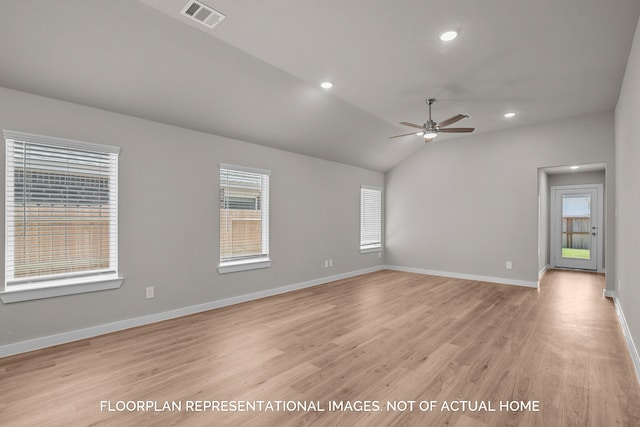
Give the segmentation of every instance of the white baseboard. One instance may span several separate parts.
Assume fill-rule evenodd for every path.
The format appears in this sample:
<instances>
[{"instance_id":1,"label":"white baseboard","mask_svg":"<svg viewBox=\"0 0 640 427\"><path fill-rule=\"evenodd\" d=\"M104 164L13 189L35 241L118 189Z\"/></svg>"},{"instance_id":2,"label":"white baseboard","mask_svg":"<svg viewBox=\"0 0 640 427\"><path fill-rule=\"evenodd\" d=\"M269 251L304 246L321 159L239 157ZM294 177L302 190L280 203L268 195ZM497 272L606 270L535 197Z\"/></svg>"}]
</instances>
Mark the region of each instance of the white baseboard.
<instances>
[{"instance_id":1,"label":"white baseboard","mask_svg":"<svg viewBox=\"0 0 640 427\"><path fill-rule=\"evenodd\" d=\"M538 279L539 281L546 272L547 271L552 268L550 264L546 264L538 273Z\"/></svg>"},{"instance_id":2,"label":"white baseboard","mask_svg":"<svg viewBox=\"0 0 640 427\"><path fill-rule=\"evenodd\" d=\"M405 272L409 272L430 275L478 281L503 284L538 288L538 281L528 281L513 279L495 277L474 275L439 271L429 270L410 267L387 265L386 269Z\"/></svg>"},{"instance_id":3,"label":"white baseboard","mask_svg":"<svg viewBox=\"0 0 640 427\"><path fill-rule=\"evenodd\" d=\"M638 382L640 383L640 356L634 342L620 302L616 292L611 290L604 290L604 296L612 298L615 304L617 314L620 321L621 327L627 343L630 354L635 370Z\"/></svg>"},{"instance_id":4,"label":"white baseboard","mask_svg":"<svg viewBox=\"0 0 640 427\"><path fill-rule=\"evenodd\" d=\"M383 265L335 275L252 293L172 310L114 322L53 335L0 346L0 358L84 339L161 321L180 317L258 299L306 288L384 269Z\"/></svg>"}]
</instances>

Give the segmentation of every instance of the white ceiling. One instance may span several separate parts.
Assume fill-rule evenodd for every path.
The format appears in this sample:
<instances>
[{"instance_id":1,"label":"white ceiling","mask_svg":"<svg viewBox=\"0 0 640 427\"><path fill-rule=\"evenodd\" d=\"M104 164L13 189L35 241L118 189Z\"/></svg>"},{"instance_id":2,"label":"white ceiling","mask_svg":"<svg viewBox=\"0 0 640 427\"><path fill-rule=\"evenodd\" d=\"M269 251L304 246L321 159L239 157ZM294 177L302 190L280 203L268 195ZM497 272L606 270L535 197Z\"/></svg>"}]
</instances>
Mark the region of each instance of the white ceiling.
<instances>
[{"instance_id":1,"label":"white ceiling","mask_svg":"<svg viewBox=\"0 0 640 427\"><path fill-rule=\"evenodd\" d=\"M187 0L55 0L0 0L0 86L11 88L375 170L386 171L425 145L417 135L389 141L388 136L412 131L396 124L402 120L422 124L427 116L426 97L438 98L433 111L436 122L460 112L474 116L458 124L475 127L477 133L614 109L640 11L639 0L403 0L394 2L365 0L204 0L208 4L228 17L212 30L179 15ZM460 37L448 45L438 39L439 32L452 27L460 29ZM336 83L334 88L326 92L317 85L326 78ZM439 135L436 143L455 138L465 138L469 135ZM501 116L508 110L519 114L509 121Z\"/></svg>"}]
</instances>

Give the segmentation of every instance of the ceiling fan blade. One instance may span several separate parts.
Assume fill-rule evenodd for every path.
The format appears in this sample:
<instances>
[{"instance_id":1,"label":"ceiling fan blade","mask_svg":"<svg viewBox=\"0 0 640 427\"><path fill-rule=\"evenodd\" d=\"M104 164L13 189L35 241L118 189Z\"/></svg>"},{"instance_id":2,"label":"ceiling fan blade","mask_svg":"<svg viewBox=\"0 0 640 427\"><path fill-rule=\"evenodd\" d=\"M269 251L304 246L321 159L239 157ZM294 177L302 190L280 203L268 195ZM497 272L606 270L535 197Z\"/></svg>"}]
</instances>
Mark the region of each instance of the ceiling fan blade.
<instances>
[{"instance_id":1,"label":"ceiling fan blade","mask_svg":"<svg viewBox=\"0 0 640 427\"><path fill-rule=\"evenodd\" d=\"M464 114L458 114L454 116L442 121L438 123L438 127L440 128L445 127L454 123L458 122L458 121L463 119L469 117L468 115Z\"/></svg>"},{"instance_id":2,"label":"ceiling fan blade","mask_svg":"<svg viewBox=\"0 0 640 427\"><path fill-rule=\"evenodd\" d=\"M412 132L410 133L399 135L389 137L389 139L401 137L412 135L416 136L417 134L416 132Z\"/></svg>"},{"instance_id":3,"label":"ceiling fan blade","mask_svg":"<svg viewBox=\"0 0 640 427\"><path fill-rule=\"evenodd\" d=\"M447 133L464 133L473 132L475 128L445 128L443 129L438 129L438 132Z\"/></svg>"},{"instance_id":4,"label":"ceiling fan blade","mask_svg":"<svg viewBox=\"0 0 640 427\"><path fill-rule=\"evenodd\" d=\"M399 124L407 126L412 127L419 129L423 129L423 126L407 122L400 122Z\"/></svg>"}]
</instances>

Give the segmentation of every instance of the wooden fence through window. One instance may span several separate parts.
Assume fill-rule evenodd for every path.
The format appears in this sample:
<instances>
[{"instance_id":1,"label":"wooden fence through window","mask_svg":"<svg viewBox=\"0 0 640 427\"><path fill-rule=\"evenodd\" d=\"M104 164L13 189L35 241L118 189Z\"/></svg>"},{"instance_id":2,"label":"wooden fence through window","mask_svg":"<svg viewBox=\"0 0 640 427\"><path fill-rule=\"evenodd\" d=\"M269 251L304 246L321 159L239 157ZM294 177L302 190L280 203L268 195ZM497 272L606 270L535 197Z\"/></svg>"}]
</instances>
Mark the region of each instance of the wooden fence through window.
<instances>
[{"instance_id":1,"label":"wooden fence through window","mask_svg":"<svg viewBox=\"0 0 640 427\"><path fill-rule=\"evenodd\" d=\"M14 215L14 276L17 278L104 269L109 267L110 257L110 222L108 206L95 206L91 207L30 205L24 208L17 209Z\"/></svg>"},{"instance_id":2,"label":"wooden fence through window","mask_svg":"<svg viewBox=\"0 0 640 427\"><path fill-rule=\"evenodd\" d=\"M562 230L562 248L581 249L590 249L590 226L591 222L589 217L563 217Z\"/></svg>"}]
</instances>

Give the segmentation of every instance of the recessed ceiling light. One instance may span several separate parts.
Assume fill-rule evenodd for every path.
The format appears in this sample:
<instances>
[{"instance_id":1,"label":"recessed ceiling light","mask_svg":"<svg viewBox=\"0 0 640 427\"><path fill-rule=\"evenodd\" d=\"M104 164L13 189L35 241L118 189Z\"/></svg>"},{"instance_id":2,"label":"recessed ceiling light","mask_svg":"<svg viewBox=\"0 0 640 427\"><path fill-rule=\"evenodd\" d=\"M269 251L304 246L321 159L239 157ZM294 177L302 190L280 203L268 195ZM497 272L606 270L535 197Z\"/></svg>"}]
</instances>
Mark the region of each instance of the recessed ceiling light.
<instances>
[{"instance_id":1,"label":"recessed ceiling light","mask_svg":"<svg viewBox=\"0 0 640 427\"><path fill-rule=\"evenodd\" d=\"M320 86L324 89L330 89L334 86L333 82L329 81L323 81Z\"/></svg>"},{"instance_id":2,"label":"recessed ceiling light","mask_svg":"<svg viewBox=\"0 0 640 427\"><path fill-rule=\"evenodd\" d=\"M458 35L460 33L456 30L448 30L440 34L440 40L441 40L446 42L454 40Z\"/></svg>"},{"instance_id":3,"label":"recessed ceiling light","mask_svg":"<svg viewBox=\"0 0 640 427\"><path fill-rule=\"evenodd\" d=\"M511 118L515 117L516 113L514 112L508 112L504 114L504 117L507 118Z\"/></svg>"},{"instance_id":4,"label":"recessed ceiling light","mask_svg":"<svg viewBox=\"0 0 640 427\"><path fill-rule=\"evenodd\" d=\"M421 131L422 132L416 132L416 135L421 136L425 133Z\"/></svg>"},{"instance_id":5,"label":"recessed ceiling light","mask_svg":"<svg viewBox=\"0 0 640 427\"><path fill-rule=\"evenodd\" d=\"M569 169L575 170L579 169L579 166L578 165L574 165L569 167L571 168Z\"/></svg>"}]
</instances>

